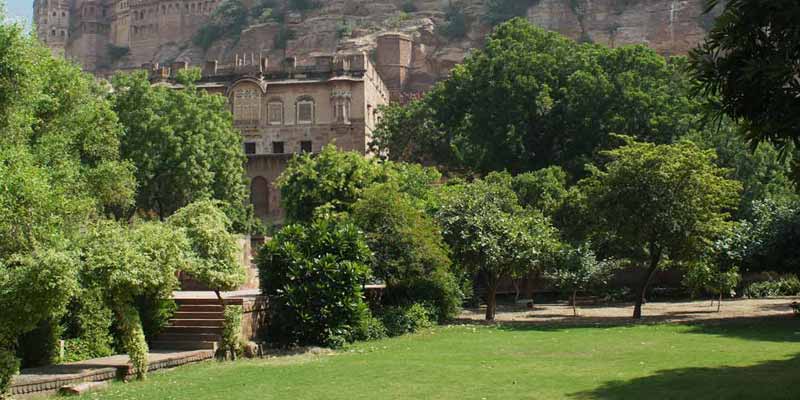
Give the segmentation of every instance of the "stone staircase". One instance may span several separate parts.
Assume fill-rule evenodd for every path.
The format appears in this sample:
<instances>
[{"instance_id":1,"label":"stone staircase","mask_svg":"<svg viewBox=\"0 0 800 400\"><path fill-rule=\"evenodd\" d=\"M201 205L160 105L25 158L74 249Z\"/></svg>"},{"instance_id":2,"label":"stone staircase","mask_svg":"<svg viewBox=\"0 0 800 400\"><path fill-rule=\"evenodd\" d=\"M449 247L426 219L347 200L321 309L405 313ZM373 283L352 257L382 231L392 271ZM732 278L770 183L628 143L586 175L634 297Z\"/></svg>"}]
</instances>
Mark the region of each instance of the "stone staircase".
<instances>
[{"instance_id":1,"label":"stone staircase","mask_svg":"<svg viewBox=\"0 0 800 400\"><path fill-rule=\"evenodd\" d=\"M222 337L224 317L223 308L218 299L200 298L187 298L185 299L176 299L178 310L170 321L169 326L162 331L152 343L151 348L158 350L217 350Z\"/></svg>"}]
</instances>

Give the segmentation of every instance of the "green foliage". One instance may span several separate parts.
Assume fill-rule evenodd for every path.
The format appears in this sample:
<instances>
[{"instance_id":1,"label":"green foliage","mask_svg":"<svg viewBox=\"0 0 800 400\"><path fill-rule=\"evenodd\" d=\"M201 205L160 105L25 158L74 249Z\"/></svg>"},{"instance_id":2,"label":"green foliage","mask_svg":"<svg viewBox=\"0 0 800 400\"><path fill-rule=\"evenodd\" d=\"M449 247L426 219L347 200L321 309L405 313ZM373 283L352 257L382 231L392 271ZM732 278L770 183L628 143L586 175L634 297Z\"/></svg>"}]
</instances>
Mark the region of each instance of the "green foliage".
<instances>
[{"instance_id":1,"label":"green foliage","mask_svg":"<svg viewBox=\"0 0 800 400\"><path fill-rule=\"evenodd\" d=\"M781 296L796 296L800 295L800 279L794 275L786 275L776 279L751 283L743 290L743 295L748 298L761 298Z\"/></svg>"},{"instance_id":2,"label":"green foliage","mask_svg":"<svg viewBox=\"0 0 800 400\"><path fill-rule=\"evenodd\" d=\"M12 378L19 370L19 361L13 351L9 350L11 346L6 343L0 343L0 398L6 395L5 390L10 386Z\"/></svg>"},{"instance_id":3,"label":"green foliage","mask_svg":"<svg viewBox=\"0 0 800 400\"><path fill-rule=\"evenodd\" d=\"M365 341L382 339L388 336L387 330L382 321L374 316L370 315L362 318L361 323L357 330L355 339L358 340L366 340Z\"/></svg>"},{"instance_id":4,"label":"green foliage","mask_svg":"<svg viewBox=\"0 0 800 400\"><path fill-rule=\"evenodd\" d=\"M587 44L579 44L558 34L533 26L524 19L516 18L498 27L488 38L484 49L472 52L463 63L452 70L451 77L433 88L422 100L411 104L406 112L393 112L377 127L375 142L380 151L393 151L400 157L409 153L416 159L428 159L452 169L466 169L483 174L504 169L516 174L558 164L573 177L582 177L584 164L597 158L597 151L610 146L612 133L635 135L638 139L667 144L695 128L699 119L700 101L690 97L688 78L683 72L685 62L679 58L665 59L645 46L628 46L611 49Z\"/></svg>"},{"instance_id":5,"label":"green foliage","mask_svg":"<svg viewBox=\"0 0 800 400\"><path fill-rule=\"evenodd\" d=\"M400 192L398 186L393 184L379 184L364 190L359 200L352 207L353 222L363 231L367 244L373 253L372 274L390 286L402 280L413 279L429 275L434 271L445 271L449 269L450 263L445 245L438 227L433 220L416 207L410 195Z\"/></svg>"},{"instance_id":6,"label":"green foliage","mask_svg":"<svg viewBox=\"0 0 800 400\"><path fill-rule=\"evenodd\" d=\"M741 281L737 266L726 270L703 261L691 264L682 282L692 293L695 296L702 292L710 293L719 296L720 299L724 297L734 297L736 294L735 289Z\"/></svg>"},{"instance_id":7,"label":"green foliage","mask_svg":"<svg viewBox=\"0 0 800 400\"><path fill-rule=\"evenodd\" d=\"M790 143L800 144L800 87L797 83L798 50L800 50L800 26L795 22L800 9L800 4L791 0L734 0L722 2L718 0L706 0L707 12L718 6L722 9L705 41L690 53L692 68L698 82L697 87L699 92L713 99L716 111L742 122L748 140L754 143L769 141L781 146Z\"/></svg>"},{"instance_id":8,"label":"green foliage","mask_svg":"<svg viewBox=\"0 0 800 400\"><path fill-rule=\"evenodd\" d=\"M552 266L545 271L545 277L553 283L557 288L570 295L571 301L573 308L574 314L577 315L576 301L575 300L577 292L589 290L593 285L604 285L609 277L611 270L609 264L598 261L593 251L587 246L581 246L576 248L567 248L563 249L557 254L556 259Z\"/></svg>"},{"instance_id":9,"label":"green foliage","mask_svg":"<svg viewBox=\"0 0 800 400\"><path fill-rule=\"evenodd\" d=\"M385 325L388 336L400 336L409 333L413 333L421 329L428 328L433 325L432 319L432 314L424 305L417 303L407 306L387 307L384 311L382 317L383 324Z\"/></svg>"},{"instance_id":10,"label":"green foliage","mask_svg":"<svg viewBox=\"0 0 800 400\"><path fill-rule=\"evenodd\" d=\"M244 268L241 262L241 249L237 242L235 235L229 233L231 222L218 206L219 202L205 200L192 203L179 210L166 221L169 225L183 230L191 246L192 258L184 271L213 290L234 290L244 283L246 276Z\"/></svg>"},{"instance_id":11,"label":"green foliage","mask_svg":"<svg viewBox=\"0 0 800 400\"><path fill-rule=\"evenodd\" d=\"M460 310L465 296L459 281L450 271L439 270L427 276L407 279L386 287L382 296L383 304L391 306L408 306L416 302L425 303L431 312L431 319L444 323L456 317Z\"/></svg>"},{"instance_id":12,"label":"green foliage","mask_svg":"<svg viewBox=\"0 0 800 400\"><path fill-rule=\"evenodd\" d=\"M242 306L234 305L225 305L222 340L220 351L227 357L229 353L231 358L235 360L242 351L241 341L243 310Z\"/></svg>"},{"instance_id":13,"label":"green foliage","mask_svg":"<svg viewBox=\"0 0 800 400\"><path fill-rule=\"evenodd\" d=\"M336 30L336 34L337 38L348 38L352 35L353 27L351 23L344 19L337 23Z\"/></svg>"},{"instance_id":14,"label":"green foliage","mask_svg":"<svg viewBox=\"0 0 800 400\"><path fill-rule=\"evenodd\" d=\"M457 39L465 37L468 32L467 20L462 6L455 5L451 0L445 10L445 20L444 25L440 27L440 32L442 35L451 39Z\"/></svg>"},{"instance_id":15,"label":"green foliage","mask_svg":"<svg viewBox=\"0 0 800 400\"><path fill-rule=\"evenodd\" d=\"M160 332L169 325L169 321L177 310L178 306L174 300L170 298L163 298L156 295L150 295L146 294L138 296L134 299L134 306L139 314L141 319L143 332L146 339L150 342L155 339Z\"/></svg>"},{"instance_id":16,"label":"green foliage","mask_svg":"<svg viewBox=\"0 0 800 400\"><path fill-rule=\"evenodd\" d=\"M369 312L362 298L362 286L368 277L370 252L359 231L353 224L330 217L320 217L306 225L295 224L286 226L264 245L257 259L262 292L267 298L270 305L267 333L269 341L279 346L308 345L339 346L341 342L354 340L364 318L368 317Z\"/></svg>"},{"instance_id":17,"label":"green foliage","mask_svg":"<svg viewBox=\"0 0 800 400\"><path fill-rule=\"evenodd\" d=\"M133 369L133 373L139 380L144 379L147 373L148 365L148 348L142 328L142 324L135 309L129 306L123 305L119 305L115 310L120 330L122 334L122 345L129 357L130 363Z\"/></svg>"},{"instance_id":18,"label":"green foliage","mask_svg":"<svg viewBox=\"0 0 800 400\"><path fill-rule=\"evenodd\" d=\"M753 148L749 149L739 128L726 119L715 129L706 129L691 133L685 137L704 149L715 149L717 156L715 163L721 167L728 169L730 178L735 179L742 182L743 188L738 209L737 218L752 218L756 201L770 201L782 204L800 200L792 180L793 168L791 157L782 157L779 151L771 143L762 143ZM795 150L786 148L790 155Z\"/></svg>"},{"instance_id":19,"label":"green foliage","mask_svg":"<svg viewBox=\"0 0 800 400\"><path fill-rule=\"evenodd\" d=\"M434 169L417 166L391 163L379 164L373 160L366 159L358 153L339 151L332 145L326 145L320 153L313 156L309 154L294 156L276 183L281 191L282 206L286 209L287 220L300 222L311 220L317 207L328 204L335 212L350 211L351 207L361 196L363 191L369 187L379 183L394 182L401 192L409 194L415 201L421 201L423 207L432 200L431 185L440 178L440 174Z\"/></svg>"},{"instance_id":20,"label":"green foliage","mask_svg":"<svg viewBox=\"0 0 800 400\"><path fill-rule=\"evenodd\" d=\"M487 297L488 301L486 317L489 321L494 318L495 306L495 292L500 279L522 275L535 268L541 267L557 245L557 232L546 218L537 212L526 212L519 204L516 195L510 187L511 177L506 174L490 174L486 180L478 180L469 184L459 184L446 187L437 217L445 240L450 246L454 260L471 274L482 278L488 290Z\"/></svg>"},{"instance_id":21,"label":"green foliage","mask_svg":"<svg viewBox=\"0 0 800 400\"><path fill-rule=\"evenodd\" d=\"M19 25L3 22L0 26L0 154L0 284L0 372L0 393L4 393L18 363L14 357L15 342L18 337L35 328L43 321L57 321L65 311L68 302L78 287L77 274L82 262L73 246L86 223L103 214L117 213L131 206L135 188L132 164L120 161L119 148L120 127L107 99L107 89L67 60L53 58L50 51Z\"/></svg>"},{"instance_id":22,"label":"green foliage","mask_svg":"<svg viewBox=\"0 0 800 400\"><path fill-rule=\"evenodd\" d=\"M195 34L192 40L195 45L207 50L215 41L225 38L232 38L237 41L242 30L246 27L248 11L240 0L224 0L213 12L206 23Z\"/></svg>"},{"instance_id":23,"label":"green foliage","mask_svg":"<svg viewBox=\"0 0 800 400\"><path fill-rule=\"evenodd\" d=\"M586 203L586 221L591 230L590 237L597 248L616 258L626 258L636 263L648 263L648 269L639 291L634 317L641 317L641 298L645 293L649 280L663 258L675 262L692 261L702 256L709 245L731 228L730 212L736 205L741 184L726 178L726 171L713 164L714 152L702 150L689 141L671 145L658 145L647 143L630 142L625 146L603 153L609 160L602 170L595 167L590 168L590 176L580 181L578 185Z\"/></svg>"},{"instance_id":24,"label":"green foliage","mask_svg":"<svg viewBox=\"0 0 800 400\"><path fill-rule=\"evenodd\" d=\"M800 250L797 245L800 233L800 207L798 203L780 204L772 201L754 202L752 217L748 220L741 222L735 230L736 247L742 250L740 255L741 265L745 271L751 272L758 271L774 271L794 273L798 273L798 266L800 262Z\"/></svg>"},{"instance_id":25,"label":"green foliage","mask_svg":"<svg viewBox=\"0 0 800 400\"><path fill-rule=\"evenodd\" d=\"M227 203L231 207L244 207L247 196L244 167L245 158L242 147L240 134L233 126L225 98L199 90L189 82L191 76L186 76L187 81L183 90L175 90L161 86L151 86L145 72L129 74L118 74L112 80L115 91L111 97L114 108L126 130L120 144L122 155L136 166L136 180L139 186L136 196L136 208L147 213L151 212L163 219L192 202L204 199L216 199ZM235 215L248 215L244 211Z\"/></svg>"},{"instance_id":26,"label":"green foliage","mask_svg":"<svg viewBox=\"0 0 800 400\"><path fill-rule=\"evenodd\" d=\"M511 184L514 191L518 196L520 204L524 207L528 207L540 211L545 215L551 216L560 208L567 194L567 176L563 169L557 166L553 166L531 172L521 174L514 176Z\"/></svg>"},{"instance_id":27,"label":"green foliage","mask_svg":"<svg viewBox=\"0 0 800 400\"><path fill-rule=\"evenodd\" d=\"M71 362L80 361L93 358L108 356L112 354L112 338L110 333L113 317L111 310L104 303L99 290L82 289L73 297L68 308L68 312L62 318L62 324L64 328L65 347L64 362Z\"/></svg>"}]
</instances>

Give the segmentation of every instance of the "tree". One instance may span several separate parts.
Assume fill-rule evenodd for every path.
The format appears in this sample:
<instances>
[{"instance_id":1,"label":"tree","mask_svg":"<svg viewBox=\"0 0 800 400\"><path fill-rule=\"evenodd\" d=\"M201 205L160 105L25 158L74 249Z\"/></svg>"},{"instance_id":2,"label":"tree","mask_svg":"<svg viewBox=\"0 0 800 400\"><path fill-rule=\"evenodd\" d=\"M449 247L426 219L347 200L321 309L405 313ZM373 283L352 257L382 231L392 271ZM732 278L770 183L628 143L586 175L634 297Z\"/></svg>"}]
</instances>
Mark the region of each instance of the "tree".
<instances>
[{"instance_id":1,"label":"tree","mask_svg":"<svg viewBox=\"0 0 800 400\"><path fill-rule=\"evenodd\" d=\"M717 156L715 163L729 171L729 177L742 182L743 188L738 208L737 219L749 219L753 216L755 203L769 201L784 204L800 200L793 179L793 161L786 157L781 157L780 151L771 143L761 143L749 149L739 127L726 118L718 125L718 129L702 129L687 135L686 139L690 140L705 149L715 149ZM783 150L790 153L794 152L791 145Z\"/></svg>"},{"instance_id":2,"label":"tree","mask_svg":"<svg viewBox=\"0 0 800 400\"><path fill-rule=\"evenodd\" d=\"M309 345L336 346L355 339L358 328L370 313L363 300L362 287L369 275L370 251L355 225L334 216L319 216L310 223L289 225L280 230L260 251L257 260L261 288L270 305L267 334L269 341L282 346Z\"/></svg>"},{"instance_id":3,"label":"tree","mask_svg":"<svg viewBox=\"0 0 800 400\"><path fill-rule=\"evenodd\" d=\"M542 265L555 247L557 234L547 218L536 212L524 212L510 186L502 183L510 178L489 179L447 187L437 216L445 240L450 246L455 260L463 267L483 280L487 290L486 320L493 320L496 312L496 290L501 279L520 275Z\"/></svg>"},{"instance_id":4,"label":"tree","mask_svg":"<svg viewBox=\"0 0 800 400\"><path fill-rule=\"evenodd\" d=\"M184 70L179 77L184 86L181 90L151 85L145 72L116 75L112 80L115 90L112 96L113 107L124 127L121 143L121 155L136 166L136 179L139 186L136 197L136 208L144 212L152 212L164 220L179 209L197 200L212 199L223 201L231 208L244 207L247 195L244 166L245 161L240 134L234 129L225 98L198 90L192 82L197 76L195 70ZM247 221L234 221L241 226L246 226ZM247 215L243 212L231 212L236 215Z\"/></svg>"},{"instance_id":5,"label":"tree","mask_svg":"<svg viewBox=\"0 0 800 400\"><path fill-rule=\"evenodd\" d=\"M159 222L149 222L137 223L131 228L112 221L101 221L90 228L86 233L81 248L84 261L80 279L90 287L100 291L105 301L114 313L116 320L121 331L122 346L128 354L138 378L143 379L147 371L147 356L148 348L145 339L140 316L134 305L135 296L156 294L159 298L167 298L178 285L176 272L188 268L191 250L188 240L182 231Z\"/></svg>"},{"instance_id":6,"label":"tree","mask_svg":"<svg viewBox=\"0 0 800 400\"><path fill-rule=\"evenodd\" d=\"M594 159L599 149L608 148L611 133L633 135L639 139L659 143L669 143L690 131L699 121L700 102L690 97L690 81L683 71L685 62L680 58L665 59L645 46L627 46L614 49L588 44L579 44L561 35L538 28L521 18L516 18L499 26L488 36L485 48L471 53L464 62L453 69L450 78L437 85L419 102L413 102L406 111L392 111L377 127L375 144L381 152L388 152L389 157L410 155L416 160L431 160L450 169L468 169L482 174L504 169L516 174L556 165L563 167L572 177L581 177L583 165Z\"/></svg>"},{"instance_id":7,"label":"tree","mask_svg":"<svg viewBox=\"0 0 800 400\"><path fill-rule=\"evenodd\" d=\"M800 4L791 0L731 0L723 2L716 0L706 0L706 13L717 7L721 7L722 11L704 42L690 53L692 70L698 83L697 88L703 95L716 100L714 104L716 111L742 123L747 138L753 145L767 140L781 146L789 143L800 144L800 81L797 76L800 65L800 27L797 23L797 17L800 13Z\"/></svg>"},{"instance_id":8,"label":"tree","mask_svg":"<svg viewBox=\"0 0 800 400\"><path fill-rule=\"evenodd\" d=\"M597 260L593 251L587 245L575 248L567 248L563 249L558 253L557 258L552 267L547 269L545 273L546 278L553 282L556 287L569 294L574 316L578 316L576 298L578 292L588 290L592 285L605 283L610 271L608 265Z\"/></svg>"},{"instance_id":9,"label":"tree","mask_svg":"<svg viewBox=\"0 0 800 400\"><path fill-rule=\"evenodd\" d=\"M596 247L618 258L626 258L635 263L646 263L646 271L638 289L633 317L640 318L643 299L651 279L663 259L675 262L691 261L701 256L708 246L731 226L730 213L735 208L741 183L726 178L726 171L713 164L714 151L700 149L690 141L671 145L659 145L629 141L627 145L603 153L610 160L603 168L591 167L587 178L578 183L587 203L588 215L593 216L592 239Z\"/></svg>"},{"instance_id":10,"label":"tree","mask_svg":"<svg viewBox=\"0 0 800 400\"><path fill-rule=\"evenodd\" d=\"M557 166L553 166L534 171L521 174L514 176L511 184L514 191L517 195L521 204L525 207L530 207L534 209L539 210L546 215L552 216L561 205L567 195L567 176L563 169Z\"/></svg>"},{"instance_id":11,"label":"tree","mask_svg":"<svg viewBox=\"0 0 800 400\"><path fill-rule=\"evenodd\" d=\"M70 298L77 290L77 275L81 263L73 244L86 224L100 215L129 207L135 187L131 165L119 160L119 125L106 98L107 91L92 78L67 61L53 58L49 50L40 44L19 25L2 23L0 27L0 162L0 293L0 382L0 398L4 394L19 364L14 351L19 336L34 329L41 321L53 321L63 314Z\"/></svg>"},{"instance_id":12,"label":"tree","mask_svg":"<svg viewBox=\"0 0 800 400\"><path fill-rule=\"evenodd\" d=\"M305 222L312 220L315 208L329 204L335 212L348 211L359 198L364 190L372 185L389 182L396 182L400 191L409 194L422 205L432 200L431 185L441 177L435 169L405 164L388 162L380 164L355 152L338 151L333 145L327 145L316 155L300 155L293 158L279 178L277 184L281 191L282 204L286 210L287 217L290 221Z\"/></svg>"},{"instance_id":13,"label":"tree","mask_svg":"<svg viewBox=\"0 0 800 400\"><path fill-rule=\"evenodd\" d=\"M237 242L236 236L230 233L231 221L219 207L219 202L208 200L202 200L188 205L168 218L167 222L170 226L183 230L190 244L192 256L191 261L183 270L215 292L221 300L219 291L234 290L244 283L245 277L245 271L241 261L241 248Z\"/></svg>"},{"instance_id":14,"label":"tree","mask_svg":"<svg viewBox=\"0 0 800 400\"><path fill-rule=\"evenodd\" d=\"M373 255L371 264L372 275L386 283L386 288L381 298L383 304L391 306L408 306L416 302L424 302L435 308L437 320L443 321L455 316L463 300L463 295L456 276L462 277L460 271L452 271L447 246L444 242L438 225L417 203L411 195L401 192L397 184L391 183L374 185L363 192L361 198L352 207L352 221L363 231L366 242Z\"/></svg>"},{"instance_id":15,"label":"tree","mask_svg":"<svg viewBox=\"0 0 800 400\"><path fill-rule=\"evenodd\" d=\"M773 201L755 202L753 214L748 220L742 221L736 226L732 235L732 247L737 250L739 256L737 260L744 272L775 271L781 272L800 273L800 250L796 244L800 238L800 207L797 202L789 203L781 203Z\"/></svg>"}]
</instances>

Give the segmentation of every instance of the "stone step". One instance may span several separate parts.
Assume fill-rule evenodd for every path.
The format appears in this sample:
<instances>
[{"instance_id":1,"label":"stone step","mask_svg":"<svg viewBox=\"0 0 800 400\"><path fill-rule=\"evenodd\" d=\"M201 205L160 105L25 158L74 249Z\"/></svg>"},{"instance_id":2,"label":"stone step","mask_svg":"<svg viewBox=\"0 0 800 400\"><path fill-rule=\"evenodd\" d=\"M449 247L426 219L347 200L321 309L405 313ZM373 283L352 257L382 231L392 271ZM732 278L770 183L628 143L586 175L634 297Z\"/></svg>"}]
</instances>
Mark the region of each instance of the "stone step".
<instances>
[{"instance_id":1,"label":"stone step","mask_svg":"<svg viewBox=\"0 0 800 400\"><path fill-rule=\"evenodd\" d=\"M152 343L151 349L160 350L212 350L216 351L218 347L218 341L177 341L157 340Z\"/></svg>"},{"instance_id":2,"label":"stone step","mask_svg":"<svg viewBox=\"0 0 800 400\"><path fill-rule=\"evenodd\" d=\"M170 320L170 326L177 327L223 327L224 319L182 319L174 318Z\"/></svg>"},{"instance_id":3,"label":"stone step","mask_svg":"<svg viewBox=\"0 0 800 400\"><path fill-rule=\"evenodd\" d=\"M162 333L158 335L156 340L161 341L221 341L222 335L215 333Z\"/></svg>"},{"instance_id":4,"label":"stone step","mask_svg":"<svg viewBox=\"0 0 800 400\"><path fill-rule=\"evenodd\" d=\"M213 298L181 298L179 299L175 299L175 301L179 306L186 305L213 305L220 306L219 299Z\"/></svg>"},{"instance_id":5,"label":"stone step","mask_svg":"<svg viewBox=\"0 0 800 400\"><path fill-rule=\"evenodd\" d=\"M223 313L224 309L221 305L198 305L186 304L184 305L179 305L177 312L212 312Z\"/></svg>"},{"instance_id":6,"label":"stone step","mask_svg":"<svg viewBox=\"0 0 800 400\"><path fill-rule=\"evenodd\" d=\"M173 315L172 319L207 319L211 320L224 319L224 314L221 312L203 312L187 311L183 311L179 310Z\"/></svg>"},{"instance_id":7,"label":"stone step","mask_svg":"<svg viewBox=\"0 0 800 400\"><path fill-rule=\"evenodd\" d=\"M169 326L163 329L162 333L166 334L170 334L174 333L179 334L217 334L221 335L223 330L222 326Z\"/></svg>"}]
</instances>

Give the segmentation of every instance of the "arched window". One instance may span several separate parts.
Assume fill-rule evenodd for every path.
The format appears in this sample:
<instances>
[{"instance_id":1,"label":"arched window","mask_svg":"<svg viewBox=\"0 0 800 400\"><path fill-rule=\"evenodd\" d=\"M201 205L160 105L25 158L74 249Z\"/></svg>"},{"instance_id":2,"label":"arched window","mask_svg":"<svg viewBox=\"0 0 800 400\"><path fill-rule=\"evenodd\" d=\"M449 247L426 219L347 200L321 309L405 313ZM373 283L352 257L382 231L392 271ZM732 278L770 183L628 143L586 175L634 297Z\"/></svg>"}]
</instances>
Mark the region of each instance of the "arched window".
<instances>
[{"instance_id":1,"label":"arched window","mask_svg":"<svg viewBox=\"0 0 800 400\"><path fill-rule=\"evenodd\" d=\"M235 90L233 98L233 113L235 121L240 121L257 122L260 118L260 89L250 86L248 87L243 87Z\"/></svg>"},{"instance_id":2,"label":"arched window","mask_svg":"<svg viewBox=\"0 0 800 400\"><path fill-rule=\"evenodd\" d=\"M52 30L51 31L51 36L55 36L56 34L56 30L54 29Z\"/></svg>"},{"instance_id":3,"label":"arched window","mask_svg":"<svg viewBox=\"0 0 800 400\"><path fill-rule=\"evenodd\" d=\"M314 122L315 104L313 98L309 96L302 96L297 99L296 106L296 120L297 124L313 124Z\"/></svg>"},{"instance_id":4,"label":"arched window","mask_svg":"<svg viewBox=\"0 0 800 400\"><path fill-rule=\"evenodd\" d=\"M261 176L253 178L250 187L251 204L254 206L254 212L256 216L262 219L262 221L266 220L269 214L269 188L267 180Z\"/></svg>"}]
</instances>

